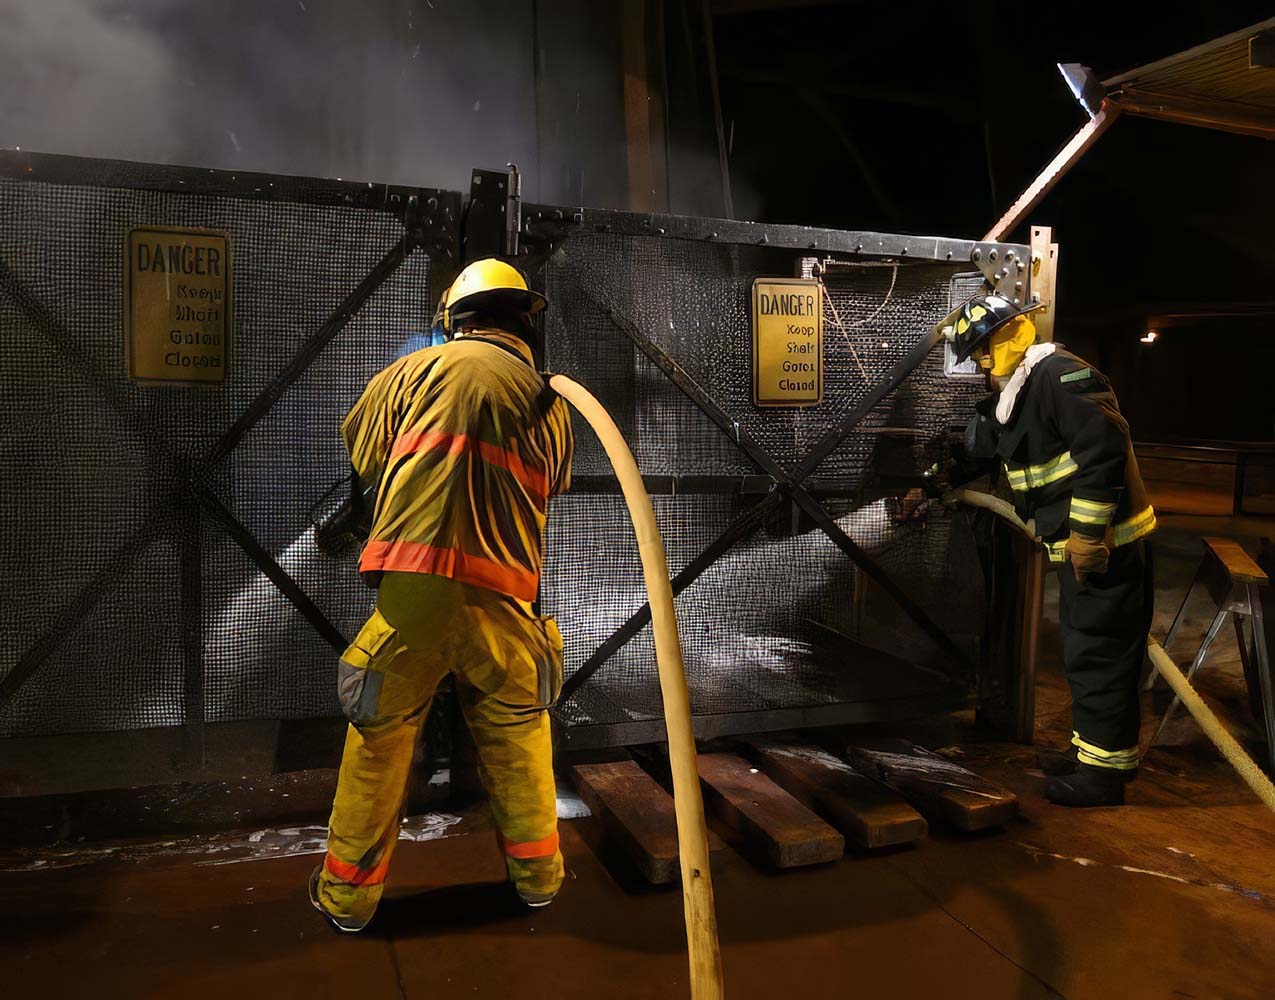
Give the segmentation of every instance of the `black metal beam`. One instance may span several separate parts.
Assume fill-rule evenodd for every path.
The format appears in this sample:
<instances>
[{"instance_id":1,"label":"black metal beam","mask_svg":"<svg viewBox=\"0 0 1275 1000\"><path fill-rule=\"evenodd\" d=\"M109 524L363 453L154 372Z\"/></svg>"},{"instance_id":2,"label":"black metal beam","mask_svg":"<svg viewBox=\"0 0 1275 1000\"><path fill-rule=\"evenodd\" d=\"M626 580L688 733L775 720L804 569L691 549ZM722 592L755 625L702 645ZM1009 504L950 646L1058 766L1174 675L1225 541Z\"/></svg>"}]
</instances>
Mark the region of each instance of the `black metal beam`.
<instances>
[{"instance_id":1,"label":"black metal beam","mask_svg":"<svg viewBox=\"0 0 1275 1000\"><path fill-rule=\"evenodd\" d=\"M577 231L610 233L635 236L654 236L711 243L757 245L866 259L886 257L965 264L970 262L975 247L995 246L999 251L1013 250L1017 259L1030 260L1030 248L1022 244L1004 243L988 244L944 237L881 233L873 231L848 231L732 220L720 220L652 213L634 213L595 209L576 209L581 218Z\"/></svg>"},{"instance_id":2,"label":"black metal beam","mask_svg":"<svg viewBox=\"0 0 1275 1000\"><path fill-rule=\"evenodd\" d=\"M772 492L758 503L742 512L692 561L670 580L674 598L689 586L738 541L752 534L762 522L768 512L778 504L780 496L779 492ZM650 606L647 602L603 642L594 652L564 683L558 702L563 704L618 650L652 620Z\"/></svg>"},{"instance_id":3,"label":"black metal beam","mask_svg":"<svg viewBox=\"0 0 1275 1000\"><path fill-rule=\"evenodd\" d=\"M461 206L461 193L440 189L143 163L0 149L0 176L53 184L140 189L179 194L185 193L388 211L401 216L409 211L408 200L416 196L427 221L433 212L440 226L449 221L453 235ZM523 232L532 233L539 224L557 219L564 239L571 231L604 232L723 243L751 244L865 257L900 257L920 260L968 262L976 245L1013 250L1017 259L1030 260L1030 247L1020 243L981 244L956 238L842 230L671 215L523 203Z\"/></svg>"},{"instance_id":4,"label":"black metal beam","mask_svg":"<svg viewBox=\"0 0 1275 1000\"><path fill-rule=\"evenodd\" d=\"M437 206L440 222L447 208L459 215L460 192L368 182L239 171L73 156L0 148L0 175L20 180L59 185L134 189L175 194L184 194L384 211L402 216L413 198L423 203L427 212Z\"/></svg>"},{"instance_id":5,"label":"black metal beam","mask_svg":"<svg viewBox=\"0 0 1275 1000\"><path fill-rule=\"evenodd\" d=\"M211 467L225 458L251 429L266 415L289 387L301 377L321 352L345 327L362 306L387 278L391 276L411 253L414 246L414 238L409 234L398 240L373 269L339 304L326 321L213 446L205 459L205 465Z\"/></svg>"},{"instance_id":6,"label":"black metal beam","mask_svg":"<svg viewBox=\"0 0 1275 1000\"><path fill-rule=\"evenodd\" d=\"M202 548L201 530L202 520L200 508L193 504L187 504L188 513L175 525L179 538L181 594L181 637L183 668L183 711L187 742L187 752L192 764L201 772L204 766L205 682L204 674Z\"/></svg>"},{"instance_id":7,"label":"black metal beam","mask_svg":"<svg viewBox=\"0 0 1275 1000\"><path fill-rule=\"evenodd\" d=\"M927 636L969 670L976 666L966 651L961 650L924 609L914 602L872 558L842 529L817 500L798 486L790 492L793 499L840 549L847 554L859 569L885 591ZM950 676L959 677L954 671Z\"/></svg>"},{"instance_id":8,"label":"black metal beam","mask_svg":"<svg viewBox=\"0 0 1275 1000\"><path fill-rule=\"evenodd\" d=\"M73 628L91 613L105 594L111 590L154 540L164 523L162 518L153 516L148 518L121 544L56 616L48 628L0 681L0 706L6 705L66 639ZM178 497L170 497L159 503L159 509L174 506Z\"/></svg>"},{"instance_id":9,"label":"black metal beam","mask_svg":"<svg viewBox=\"0 0 1275 1000\"><path fill-rule=\"evenodd\" d=\"M931 351L942 339L942 331L935 329L928 332L912 349L840 422L837 426L829 430L810 450L791 476L793 485L799 485L815 471L873 409L877 406L917 368L923 363Z\"/></svg>"},{"instance_id":10,"label":"black metal beam","mask_svg":"<svg viewBox=\"0 0 1275 1000\"><path fill-rule=\"evenodd\" d=\"M773 488L773 479L767 475L750 474L746 475L715 475L695 476L643 475L644 490L650 495L727 495L732 496L765 494ZM600 475L579 475L573 472L569 494L622 494L618 478L614 474Z\"/></svg>"},{"instance_id":11,"label":"black metal beam","mask_svg":"<svg viewBox=\"0 0 1275 1000\"><path fill-rule=\"evenodd\" d=\"M702 741L726 737L798 729L904 721L968 708L968 697L961 688L922 690L911 696L856 701L842 700L824 704L735 712L693 715L692 721L695 738ZM564 745L572 750L587 750L666 742L667 736L663 719L633 721L571 724L561 724L557 728Z\"/></svg>"},{"instance_id":12,"label":"black metal beam","mask_svg":"<svg viewBox=\"0 0 1275 1000\"><path fill-rule=\"evenodd\" d=\"M349 642L297 583L274 559L270 554L221 502L209 489L198 485L195 490L195 499L243 550L256 565L275 585L332 648L338 652L344 652Z\"/></svg>"},{"instance_id":13,"label":"black metal beam","mask_svg":"<svg viewBox=\"0 0 1275 1000\"><path fill-rule=\"evenodd\" d=\"M846 417L817 443L791 476L680 366L634 324L584 286L586 294L672 382L686 396L774 480L775 488L762 503L743 512L672 581L675 596L701 575L734 544L755 530L768 510L782 497L791 496L868 577L877 582L933 641L967 667L972 666L969 656L958 648L920 606L913 602L857 544L840 528L818 501L799 486L873 408L918 367L941 337L939 330L930 331ZM645 604L604 641L564 685L560 700L564 702L651 619L649 604Z\"/></svg>"},{"instance_id":14,"label":"black metal beam","mask_svg":"<svg viewBox=\"0 0 1275 1000\"><path fill-rule=\"evenodd\" d=\"M774 490L774 479L766 474L691 476L650 475L642 476L645 490L651 496L721 495L757 498ZM859 503L896 495L899 491L922 487L927 483L922 473L911 475L881 475L876 478L876 488L866 488L857 479L809 476L801 487L812 496L852 500ZM621 495L622 491L616 475L573 474L569 494Z\"/></svg>"}]
</instances>

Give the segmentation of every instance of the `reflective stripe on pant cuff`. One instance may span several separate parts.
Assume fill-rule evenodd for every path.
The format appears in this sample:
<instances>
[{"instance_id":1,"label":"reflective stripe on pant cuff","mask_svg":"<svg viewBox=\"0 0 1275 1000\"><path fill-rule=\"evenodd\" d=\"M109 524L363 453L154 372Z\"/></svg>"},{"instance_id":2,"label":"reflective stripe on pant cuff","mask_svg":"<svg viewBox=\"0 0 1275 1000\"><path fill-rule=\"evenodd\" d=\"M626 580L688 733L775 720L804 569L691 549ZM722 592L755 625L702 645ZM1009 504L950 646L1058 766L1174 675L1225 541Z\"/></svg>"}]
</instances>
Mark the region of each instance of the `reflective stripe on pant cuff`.
<instances>
[{"instance_id":1,"label":"reflective stripe on pant cuff","mask_svg":"<svg viewBox=\"0 0 1275 1000\"><path fill-rule=\"evenodd\" d=\"M340 881L355 886L371 886L385 882L390 858L386 858L372 868L364 869L355 864L343 861L329 852L326 856L324 865L327 872Z\"/></svg>"},{"instance_id":2,"label":"reflective stripe on pant cuff","mask_svg":"<svg viewBox=\"0 0 1275 1000\"><path fill-rule=\"evenodd\" d=\"M1121 770L1136 770L1139 765L1139 750L1137 746L1118 751L1109 751L1083 740L1077 733L1073 733L1072 743L1077 749L1079 762L1092 766Z\"/></svg>"},{"instance_id":3,"label":"reflective stripe on pant cuff","mask_svg":"<svg viewBox=\"0 0 1275 1000\"><path fill-rule=\"evenodd\" d=\"M514 842L502 836L502 845L505 854L510 857L523 860L551 856L557 853L559 846L559 836L556 828L553 833L546 837L536 841L524 842Z\"/></svg>"}]
</instances>

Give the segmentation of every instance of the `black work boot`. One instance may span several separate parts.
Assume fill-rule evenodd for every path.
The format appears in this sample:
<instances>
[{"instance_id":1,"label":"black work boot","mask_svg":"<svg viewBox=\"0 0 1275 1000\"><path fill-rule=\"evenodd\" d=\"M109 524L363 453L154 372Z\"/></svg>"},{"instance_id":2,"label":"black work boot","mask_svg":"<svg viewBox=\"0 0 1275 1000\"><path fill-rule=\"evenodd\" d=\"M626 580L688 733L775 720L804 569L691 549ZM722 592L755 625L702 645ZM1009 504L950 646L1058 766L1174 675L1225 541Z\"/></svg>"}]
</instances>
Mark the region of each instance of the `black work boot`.
<instances>
[{"instance_id":1,"label":"black work boot","mask_svg":"<svg viewBox=\"0 0 1275 1000\"><path fill-rule=\"evenodd\" d=\"M1051 777L1074 774L1078 766L1078 748L1074 745L1070 745L1065 751L1043 748L1037 751L1037 763L1040 770L1046 775Z\"/></svg>"},{"instance_id":2,"label":"black work boot","mask_svg":"<svg viewBox=\"0 0 1275 1000\"><path fill-rule=\"evenodd\" d=\"M1073 774L1055 777L1048 782L1045 789L1045 795L1052 803L1073 807L1111 806L1124 804L1126 784L1136 776L1136 771L1125 771L1109 768L1097 767L1080 763Z\"/></svg>"}]
</instances>

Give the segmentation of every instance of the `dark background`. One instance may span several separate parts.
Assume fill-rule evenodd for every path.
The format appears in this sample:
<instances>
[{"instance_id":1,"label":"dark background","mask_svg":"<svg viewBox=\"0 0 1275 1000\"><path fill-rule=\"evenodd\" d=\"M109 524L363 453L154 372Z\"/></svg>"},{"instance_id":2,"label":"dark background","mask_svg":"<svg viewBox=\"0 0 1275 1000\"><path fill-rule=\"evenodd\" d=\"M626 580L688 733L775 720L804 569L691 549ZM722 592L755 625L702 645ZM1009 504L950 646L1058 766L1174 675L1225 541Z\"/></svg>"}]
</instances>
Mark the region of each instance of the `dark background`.
<instances>
[{"instance_id":1,"label":"dark background","mask_svg":"<svg viewBox=\"0 0 1275 1000\"><path fill-rule=\"evenodd\" d=\"M520 163L527 197L548 202L719 215L725 211L710 67L715 53L735 215L764 221L979 237L1085 118L1055 70L1057 61L1085 62L1104 78L1270 17L1271 5L1252 3L1053 5L777 0L484 0L227 0L213 5L166 0L0 0L0 145L159 162L466 188L470 167ZM1268 316L1197 318L1166 327L1153 347L1138 343L1151 314L1242 311L1268 304L1275 152L1262 140L1125 117L1116 124L1032 214L1061 243L1057 338L1111 374L1139 439L1272 439L1275 426L1269 375L1275 322ZM627 88L637 66L651 99L656 174L649 192L633 187Z\"/></svg>"},{"instance_id":2,"label":"dark background","mask_svg":"<svg viewBox=\"0 0 1275 1000\"><path fill-rule=\"evenodd\" d=\"M844 4L716 17L724 120L735 125L731 172L746 182L742 213L761 219L825 225L981 236L1085 118L1055 69L1056 62L1083 62L1104 78L1191 47L1273 15L1269 3L1217 3L1024 6L1020 4ZM1139 344L1150 314L1270 301L1275 261L1269 229L1275 213L1275 149L1264 140L1127 117L1114 125L1032 214L1031 221L1052 226L1060 246L1057 339L1106 369L1115 381L1136 436L1150 440L1228 439L1271 440L1275 426L1271 370L1275 357L1273 318L1203 318L1163 329L1156 345ZM790 142L784 133L831 136L833 141ZM803 155L775 155L799 146Z\"/></svg>"}]
</instances>

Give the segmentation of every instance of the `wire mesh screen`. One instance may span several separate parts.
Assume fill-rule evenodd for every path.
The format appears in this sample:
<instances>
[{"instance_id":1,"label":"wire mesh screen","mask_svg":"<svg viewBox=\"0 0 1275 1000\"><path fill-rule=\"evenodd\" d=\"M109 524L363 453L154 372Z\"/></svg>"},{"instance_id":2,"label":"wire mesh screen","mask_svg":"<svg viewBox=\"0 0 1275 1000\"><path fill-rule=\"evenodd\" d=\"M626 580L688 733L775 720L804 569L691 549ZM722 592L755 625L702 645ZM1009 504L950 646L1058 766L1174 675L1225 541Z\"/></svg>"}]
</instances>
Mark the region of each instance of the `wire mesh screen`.
<instances>
[{"instance_id":1,"label":"wire mesh screen","mask_svg":"<svg viewBox=\"0 0 1275 1000\"><path fill-rule=\"evenodd\" d=\"M202 660L204 713L209 720L336 714L331 650L220 529L198 521L190 481L206 485L341 628L351 631L372 601L350 566L316 558L308 530L308 511L347 467L337 432L341 418L371 376L391 359L408 331L428 328L427 258L417 251L378 289L341 334L228 457L209 469L202 464L211 447L403 234L394 215L357 208L0 178L0 379L6 404L0 544L0 682L19 666L30 675L0 710L0 737L186 723L188 673ZM234 347L225 384L214 388L141 386L127 376L122 330L124 247L129 228L145 224L216 229L229 234L234 261ZM202 579L182 579L183 551ZM304 180L290 195L304 199Z\"/></svg>"},{"instance_id":2,"label":"wire mesh screen","mask_svg":"<svg viewBox=\"0 0 1275 1000\"><path fill-rule=\"evenodd\" d=\"M600 395L626 434L644 475L699 478L698 491L654 498L673 573L692 561L741 511L761 498L740 493L744 478L761 470L623 333L626 321L662 350L786 471L793 471L822 437L841 422L956 302L974 292L982 278L942 263L824 263L824 402L809 409L761 409L752 404L750 289L754 277L791 275L813 264L793 251L601 233L572 237L546 267L545 288L552 305L546 324L548 366L577 378ZM867 581L832 540L785 504L755 533L734 545L676 599L693 711L699 715L745 714L907 696L909 680L882 668L872 648L909 656L920 668L915 689L933 689L934 647L894 604ZM888 484L908 482L944 454L949 426L966 421L981 390L976 382L944 376L942 352L937 350L816 469L811 479L840 526L943 627L959 638L982 632L982 590L976 555L966 522L940 509L913 518ZM543 600L563 627L569 676L644 603L641 572L624 505L617 495L572 493L555 501L550 515ZM622 647L556 712L566 727L607 726L660 719L659 692L649 625ZM576 476L606 476L610 470L599 444L579 419Z\"/></svg>"},{"instance_id":3,"label":"wire mesh screen","mask_svg":"<svg viewBox=\"0 0 1275 1000\"><path fill-rule=\"evenodd\" d=\"M197 499L214 497L340 631L352 636L368 613L374 596L358 580L353 561L319 557L309 527L315 509L348 469L338 425L367 383L430 318L428 258L418 250L382 282L332 341L227 453L210 463L212 449L404 234L390 212L308 201L305 180L272 201L148 190L116 175L112 186L0 178L0 378L6 403L0 530L0 686L0 737L172 725L239 720L337 715L331 647ZM576 377L600 396L632 444L643 472L675 484L653 500L675 574L766 494L756 465L624 335L630 323L666 354L785 470L796 470L816 442L845 419L947 310L982 280L951 265L919 262L818 261L826 289L824 403L809 409L757 409L751 402L750 286L755 277L811 273L816 261L791 250L578 231L564 242L541 276L552 305L545 322L548 367ZM936 651L915 625L807 516L785 501L699 575L676 601L695 713L722 717L813 706L902 701L934 686ZM978 384L946 376L937 350L827 457L807 482L841 528L944 629L959 637L980 635L983 595L965 522L938 508L919 518L898 494L943 452L946 428L967 418ZM126 374L123 338L123 250L129 229L144 224L226 231L234 260L234 349L223 386L138 386ZM541 603L562 624L569 675L577 670L646 600L636 545L602 448L577 419L576 489L551 505ZM659 694L649 627L622 646L556 714L569 730L658 720Z\"/></svg>"}]
</instances>

